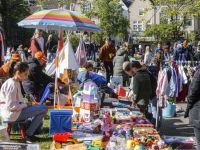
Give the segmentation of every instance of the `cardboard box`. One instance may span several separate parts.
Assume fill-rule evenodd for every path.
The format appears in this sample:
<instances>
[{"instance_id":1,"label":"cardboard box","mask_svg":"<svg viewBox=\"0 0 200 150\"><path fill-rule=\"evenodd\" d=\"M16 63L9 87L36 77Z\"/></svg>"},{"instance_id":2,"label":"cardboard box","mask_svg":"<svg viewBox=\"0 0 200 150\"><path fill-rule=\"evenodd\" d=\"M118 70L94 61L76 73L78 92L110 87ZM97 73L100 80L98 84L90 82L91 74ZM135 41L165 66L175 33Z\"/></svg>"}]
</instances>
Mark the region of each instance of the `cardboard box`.
<instances>
[{"instance_id":1,"label":"cardboard box","mask_svg":"<svg viewBox=\"0 0 200 150\"><path fill-rule=\"evenodd\" d=\"M92 111L80 108L80 111L79 122L92 122L94 119L99 117L99 110L96 110Z\"/></svg>"},{"instance_id":2,"label":"cardboard box","mask_svg":"<svg viewBox=\"0 0 200 150\"><path fill-rule=\"evenodd\" d=\"M30 149L37 150L41 150L41 145L39 144L33 144L19 143L4 142L1 142L0 145L0 149L3 150L12 150L10 149L19 150L32 150Z\"/></svg>"},{"instance_id":3,"label":"cardboard box","mask_svg":"<svg viewBox=\"0 0 200 150\"><path fill-rule=\"evenodd\" d=\"M89 102L82 101L81 104L80 108L88 110L93 111L97 109L98 109L98 103L97 102L93 103L89 103Z\"/></svg>"}]
</instances>

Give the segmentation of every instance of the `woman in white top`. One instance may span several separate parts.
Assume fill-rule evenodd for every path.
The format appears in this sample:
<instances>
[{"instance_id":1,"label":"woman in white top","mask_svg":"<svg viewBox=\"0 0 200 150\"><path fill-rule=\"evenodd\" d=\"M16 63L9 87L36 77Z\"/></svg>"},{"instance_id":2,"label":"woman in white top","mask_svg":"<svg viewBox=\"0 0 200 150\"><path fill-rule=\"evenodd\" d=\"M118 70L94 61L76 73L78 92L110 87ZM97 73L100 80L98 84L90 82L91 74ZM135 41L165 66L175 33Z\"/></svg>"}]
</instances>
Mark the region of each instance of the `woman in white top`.
<instances>
[{"instance_id":1,"label":"woman in white top","mask_svg":"<svg viewBox=\"0 0 200 150\"><path fill-rule=\"evenodd\" d=\"M35 54L39 51L42 51L45 55L46 57L47 55L47 50L46 46L44 42L44 39L42 37L43 31L39 29L35 29L34 35L31 39L30 41L31 43L31 53L34 58Z\"/></svg>"},{"instance_id":2,"label":"woman in white top","mask_svg":"<svg viewBox=\"0 0 200 150\"><path fill-rule=\"evenodd\" d=\"M29 118L34 117L34 118L28 129L27 129L25 134L26 140L29 143L36 142L40 142L40 139L38 138L33 135L35 131L46 114L48 110L48 107L44 105L34 105L33 107L31 102L27 103L24 102L23 97L21 91L20 82L23 82L28 77L29 69L27 63L21 62L12 61L10 64L8 71L9 71L9 78L2 86L0 94L1 108L1 115L5 121L15 122L16 121L23 121Z\"/></svg>"},{"instance_id":3,"label":"woman in white top","mask_svg":"<svg viewBox=\"0 0 200 150\"><path fill-rule=\"evenodd\" d=\"M144 63L148 65L148 67L151 63L153 55L150 51L150 47L148 45L146 48L144 60Z\"/></svg>"}]
</instances>

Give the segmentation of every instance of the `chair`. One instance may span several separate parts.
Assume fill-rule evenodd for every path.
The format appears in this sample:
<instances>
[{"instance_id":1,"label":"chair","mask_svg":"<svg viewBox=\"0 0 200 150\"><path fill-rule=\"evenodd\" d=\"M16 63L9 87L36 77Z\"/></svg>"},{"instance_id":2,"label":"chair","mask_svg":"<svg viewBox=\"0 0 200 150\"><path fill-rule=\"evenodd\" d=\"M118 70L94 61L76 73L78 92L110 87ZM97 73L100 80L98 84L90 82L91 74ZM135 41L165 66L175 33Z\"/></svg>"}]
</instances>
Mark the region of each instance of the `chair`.
<instances>
[{"instance_id":1,"label":"chair","mask_svg":"<svg viewBox=\"0 0 200 150\"><path fill-rule=\"evenodd\" d=\"M21 140L25 142L26 143L25 133L26 129L25 125L26 121L19 121L13 122L7 121L3 121L3 123L7 123L7 132L9 136L11 135L16 136L20 136L20 135L23 137L20 139L9 139L12 140ZM11 133L12 124L19 124L20 128L20 130L21 134L12 134Z\"/></svg>"}]
</instances>

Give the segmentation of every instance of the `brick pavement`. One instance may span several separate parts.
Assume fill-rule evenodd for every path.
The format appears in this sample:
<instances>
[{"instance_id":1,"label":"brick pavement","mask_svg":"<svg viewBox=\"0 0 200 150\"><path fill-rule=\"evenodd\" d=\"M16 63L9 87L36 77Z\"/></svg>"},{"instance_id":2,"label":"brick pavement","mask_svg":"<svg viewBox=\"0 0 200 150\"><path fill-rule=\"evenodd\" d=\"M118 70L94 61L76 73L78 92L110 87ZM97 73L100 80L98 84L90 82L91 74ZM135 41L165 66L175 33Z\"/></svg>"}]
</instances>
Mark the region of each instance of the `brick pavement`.
<instances>
[{"instance_id":1,"label":"brick pavement","mask_svg":"<svg viewBox=\"0 0 200 150\"><path fill-rule=\"evenodd\" d=\"M177 116L172 118L163 118L162 126L160 131L160 135L163 136L163 135L172 136L179 136L192 137L196 142L195 134L194 136L194 131L193 127L190 126L189 122L189 118L184 118L183 115L184 117L184 112L180 113L177 113ZM177 103L177 105L181 107L185 110L187 105L186 102L184 103ZM196 146L196 143L195 144Z\"/></svg>"}]
</instances>

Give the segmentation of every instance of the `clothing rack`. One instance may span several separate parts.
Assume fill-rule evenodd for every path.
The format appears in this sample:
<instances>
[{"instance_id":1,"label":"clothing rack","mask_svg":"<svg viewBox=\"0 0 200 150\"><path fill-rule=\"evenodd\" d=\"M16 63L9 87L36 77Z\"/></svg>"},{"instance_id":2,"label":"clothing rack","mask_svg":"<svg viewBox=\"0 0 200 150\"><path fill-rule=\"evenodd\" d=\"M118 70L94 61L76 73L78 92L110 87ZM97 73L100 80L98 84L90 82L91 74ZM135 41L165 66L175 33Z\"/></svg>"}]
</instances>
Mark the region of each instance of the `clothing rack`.
<instances>
[{"instance_id":1,"label":"clothing rack","mask_svg":"<svg viewBox=\"0 0 200 150\"><path fill-rule=\"evenodd\" d=\"M165 60L159 60L160 64L160 68L162 68L162 63L167 62L174 62L174 63L183 65L184 64L188 64L189 65L193 63L198 64L200 63L200 61L179 61ZM157 111L156 124L156 128L158 131L158 123L159 111L158 100L157 102Z\"/></svg>"}]
</instances>

